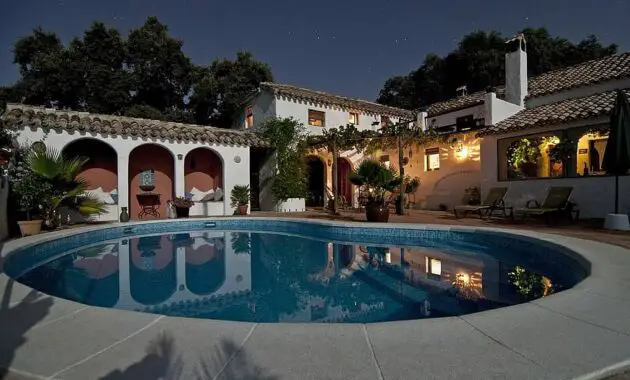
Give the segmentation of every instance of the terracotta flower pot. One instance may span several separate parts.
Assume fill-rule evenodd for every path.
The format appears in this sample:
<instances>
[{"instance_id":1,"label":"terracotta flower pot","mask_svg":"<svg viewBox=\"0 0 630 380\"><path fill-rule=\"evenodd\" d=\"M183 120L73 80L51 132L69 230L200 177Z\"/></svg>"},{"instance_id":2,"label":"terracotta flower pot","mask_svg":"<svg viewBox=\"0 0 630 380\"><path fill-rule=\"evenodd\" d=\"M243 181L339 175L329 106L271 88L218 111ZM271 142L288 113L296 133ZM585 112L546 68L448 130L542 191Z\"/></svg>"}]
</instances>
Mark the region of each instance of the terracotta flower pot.
<instances>
[{"instance_id":1,"label":"terracotta flower pot","mask_svg":"<svg viewBox=\"0 0 630 380\"><path fill-rule=\"evenodd\" d=\"M368 222L372 222L387 223L389 219L389 208L385 205L378 203L371 203L366 205L366 218Z\"/></svg>"},{"instance_id":2,"label":"terracotta flower pot","mask_svg":"<svg viewBox=\"0 0 630 380\"><path fill-rule=\"evenodd\" d=\"M42 225L43 221L41 220L33 220L31 221L19 221L17 222L19 226L21 233L23 237L32 235L36 235L40 233L42 228Z\"/></svg>"},{"instance_id":3,"label":"terracotta flower pot","mask_svg":"<svg viewBox=\"0 0 630 380\"><path fill-rule=\"evenodd\" d=\"M238 206L239 214L240 215L247 215L248 209L248 205L241 205L243 206Z\"/></svg>"}]
</instances>

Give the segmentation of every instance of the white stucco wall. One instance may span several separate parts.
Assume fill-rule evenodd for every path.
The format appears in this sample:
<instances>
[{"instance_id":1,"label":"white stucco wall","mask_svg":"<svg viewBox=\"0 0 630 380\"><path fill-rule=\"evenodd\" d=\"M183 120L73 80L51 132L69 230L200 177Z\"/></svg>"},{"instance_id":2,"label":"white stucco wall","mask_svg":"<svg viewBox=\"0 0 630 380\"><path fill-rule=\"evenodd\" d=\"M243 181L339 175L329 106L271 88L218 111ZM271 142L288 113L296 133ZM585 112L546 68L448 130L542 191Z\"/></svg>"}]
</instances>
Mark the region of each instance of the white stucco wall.
<instances>
[{"instance_id":1,"label":"white stucco wall","mask_svg":"<svg viewBox=\"0 0 630 380\"><path fill-rule=\"evenodd\" d=\"M116 151L118 158L118 186L119 200L116 215L120 213L120 207L129 207L129 181L128 177L129 165L129 155L134 148L146 144L152 144L164 147L174 156L174 173L173 179L175 196L184 196L185 191L184 172L184 164L186 155L191 151L197 148L203 147L211 149L221 158L223 165L223 188L224 192L223 209L222 215L232 215L234 210L230 205L230 195L234 185L249 185L249 178L250 154L249 147L237 146L229 146L196 142L188 142L160 139L122 137L118 136L105 136L97 134L76 132L70 133L64 130L60 132L52 131L48 133L38 128L25 128L18 131L17 141L22 144L31 144L37 141L43 141L47 147L51 147L60 151L68 144L77 140L88 138L96 139L108 144ZM238 155L240 162L234 162ZM182 159L177 158L181 153Z\"/></svg>"},{"instance_id":2,"label":"white stucco wall","mask_svg":"<svg viewBox=\"0 0 630 380\"><path fill-rule=\"evenodd\" d=\"M430 127L436 128L448 126L454 126L458 117L473 115L474 119L484 118L485 113L485 109L483 104L463 109L448 113L427 118L427 126Z\"/></svg>"},{"instance_id":3,"label":"white stucco wall","mask_svg":"<svg viewBox=\"0 0 630 380\"><path fill-rule=\"evenodd\" d=\"M281 118L292 117L304 124L309 134L318 135L322 134L324 128L331 129L347 125L349 121L349 110L331 106L298 101L284 97L277 97L275 103L276 116ZM363 130L377 130L380 126L380 115L369 115L358 110L359 114L359 123L356 129ZM308 109L318 111L325 112L325 127L308 126ZM373 126L373 122L378 122L378 125ZM391 118L393 122L398 121L394 118Z\"/></svg>"},{"instance_id":4,"label":"white stucco wall","mask_svg":"<svg viewBox=\"0 0 630 380\"><path fill-rule=\"evenodd\" d=\"M499 159L497 142L501 139L552 131L605 123L607 119L603 118L597 120L585 121L539 129L530 130L526 133L522 132L496 136L485 136L481 143L481 154L483 158L481 162L482 178L482 199L491 187L502 186L507 186L509 190L506 195L506 205L516 207L525 207L528 200L535 199L541 202L545 199L547 189L552 186L573 186L574 189L570 200L577 203L580 210L580 218L603 218L609 213L614 211L614 177L604 176L592 176L572 178L548 178L521 180L498 181ZM620 180L619 192L620 196L620 212L625 213L630 212L630 198L623 195L630 193L630 176L622 176Z\"/></svg>"},{"instance_id":5,"label":"white stucco wall","mask_svg":"<svg viewBox=\"0 0 630 380\"><path fill-rule=\"evenodd\" d=\"M487 116L485 122L486 125L494 125L499 122L507 118L512 116L520 111L524 109L524 107L497 98L496 93L487 93L485 99L484 108L485 106L485 113Z\"/></svg>"}]
</instances>

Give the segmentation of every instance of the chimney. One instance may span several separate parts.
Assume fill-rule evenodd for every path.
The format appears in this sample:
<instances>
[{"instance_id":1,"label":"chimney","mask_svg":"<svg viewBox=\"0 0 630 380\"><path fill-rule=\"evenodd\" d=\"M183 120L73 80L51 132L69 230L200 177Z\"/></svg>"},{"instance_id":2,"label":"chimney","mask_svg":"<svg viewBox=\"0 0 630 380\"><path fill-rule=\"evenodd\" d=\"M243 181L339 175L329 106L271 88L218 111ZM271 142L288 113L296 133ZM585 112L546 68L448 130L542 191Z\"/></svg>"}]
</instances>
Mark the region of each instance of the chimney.
<instances>
[{"instance_id":1,"label":"chimney","mask_svg":"<svg viewBox=\"0 0 630 380\"><path fill-rule=\"evenodd\" d=\"M416 116L416 127L422 131L426 131L427 127L426 124L427 112L418 112Z\"/></svg>"},{"instance_id":2,"label":"chimney","mask_svg":"<svg viewBox=\"0 0 630 380\"><path fill-rule=\"evenodd\" d=\"M526 42L524 35L521 33L509 40L505 42L511 44L518 40L518 46L516 50L506 53L505 58L505 75L506 79L505 90L505 100L509 102L520 106L524 106L524 100L527 95L528 91L527 64Z\"/></svg>"}]
</instances>

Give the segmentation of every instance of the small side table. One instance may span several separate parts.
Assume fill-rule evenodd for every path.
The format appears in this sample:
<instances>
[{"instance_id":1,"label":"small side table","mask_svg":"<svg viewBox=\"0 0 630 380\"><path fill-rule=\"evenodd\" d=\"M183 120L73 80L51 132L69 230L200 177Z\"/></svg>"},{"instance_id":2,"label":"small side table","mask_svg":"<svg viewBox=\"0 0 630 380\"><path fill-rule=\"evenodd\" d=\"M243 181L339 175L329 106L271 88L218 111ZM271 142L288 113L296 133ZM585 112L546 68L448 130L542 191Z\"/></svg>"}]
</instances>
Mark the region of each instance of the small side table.
<instances>
[{"instance_id":1,"label":"small side table","mask_svg":"<svg viewBox=\"0 0 630 380\"><path fill-rule=\"evenodd\" d=\"M160 205L160 194L154 193L141 193L136 195L140 206L141 210L138 215L138 218L141 219L146 215L150 215L158 219L160 216L158 209Z\"/></svg>"}]
</instances>

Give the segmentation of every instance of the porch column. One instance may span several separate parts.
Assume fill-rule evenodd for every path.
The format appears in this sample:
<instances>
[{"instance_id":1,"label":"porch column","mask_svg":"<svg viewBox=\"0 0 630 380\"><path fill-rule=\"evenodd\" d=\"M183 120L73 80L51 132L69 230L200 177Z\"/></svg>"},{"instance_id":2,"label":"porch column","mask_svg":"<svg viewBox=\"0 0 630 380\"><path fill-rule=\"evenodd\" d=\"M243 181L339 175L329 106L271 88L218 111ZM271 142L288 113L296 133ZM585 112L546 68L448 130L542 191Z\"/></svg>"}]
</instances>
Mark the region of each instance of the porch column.
<instances>
[{"instance_id":1,"label":"porch column","mask_svg":"<svg viewBox=\"0 0 630 380\"><path fill-rule=\"evenodd\" d=\"M117 171L118 193L118 204L119 208L123 207L127 207L130 213L129 206L129 152L118 152Z\"/></svg>"},{"instance_id":2,"label":"porch column","mask_svg":"<svg viewBox=\"0 0 630 380\"><path fill-rule=\"evenodd\" d=\"M175 176L174 180L175 184L175 197L184 197L185 193L185 164L184 166L185 160L185 154L177 154L175 162Z\"/></svg>"},{"instance_id":3,"label":"porch column","mask_svg":"<svg viewBox=\"0 0 630 380\"><path fill-rule=\"evenodd\" d=\"M188 292L186 280L186 247L176 247L176 269L177 287L178 291L184 291Z\"/></svg>"}]
</instances>

